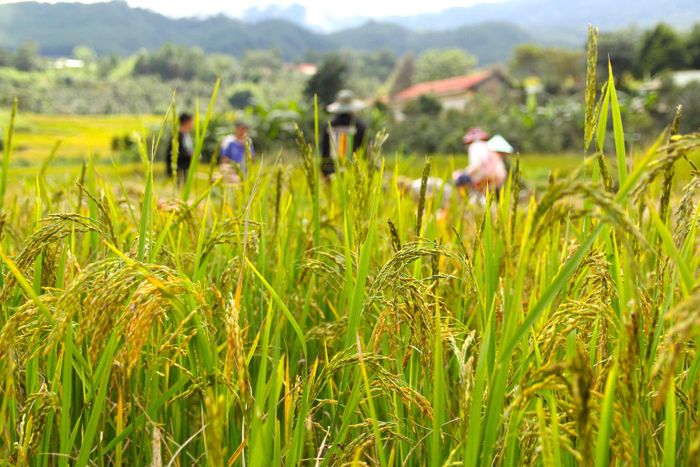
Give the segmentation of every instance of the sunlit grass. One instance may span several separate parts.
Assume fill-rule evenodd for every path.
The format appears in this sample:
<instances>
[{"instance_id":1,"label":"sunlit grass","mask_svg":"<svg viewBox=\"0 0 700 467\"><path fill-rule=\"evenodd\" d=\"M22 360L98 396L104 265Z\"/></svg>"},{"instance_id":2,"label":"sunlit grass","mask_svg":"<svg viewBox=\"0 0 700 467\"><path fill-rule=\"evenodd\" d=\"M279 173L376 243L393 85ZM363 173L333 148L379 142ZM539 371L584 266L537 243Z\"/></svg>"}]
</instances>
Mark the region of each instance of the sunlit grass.
<instances>
[{"instance_id":1,"label":"sunlit grass","mask_svg":"<svg viewBox=\"0 0 700 467\"><path fill-rule=\"evenodd\" d=\"M13 158L13 165L40 165L50 153L56 141L61 140L60 156L63 160L79 162L87 157L89 151L108 160L112 152L111 144L113 137L118 137L152 128L160 123L161 117L147 116L124 116L118 115L108 116L102 115L96 116L26 114L20 113L16 122L15 147Z\"/></svg>"}]
</instances>

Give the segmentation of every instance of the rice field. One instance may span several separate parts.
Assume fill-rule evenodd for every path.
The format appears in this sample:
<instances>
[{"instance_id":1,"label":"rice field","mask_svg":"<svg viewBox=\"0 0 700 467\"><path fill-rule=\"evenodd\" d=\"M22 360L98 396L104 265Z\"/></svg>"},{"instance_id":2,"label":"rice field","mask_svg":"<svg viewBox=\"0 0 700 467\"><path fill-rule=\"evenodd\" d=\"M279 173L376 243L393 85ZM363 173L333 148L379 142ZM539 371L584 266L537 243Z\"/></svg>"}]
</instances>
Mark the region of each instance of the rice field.
<instances>
[{"instance_id":1,"label":"rice field","mask_svg":"<svg viewBox=\"0 0 700 467\"><path fill-rule=\"evenodd\" d=\"M148 133L162 124L162 117L149 115L47 115L18 113L15 121L13 153L10 163L10 177L33 182L37 172L50 157L52 162L44 169L47 175L67 181L67 177L76 177L88 155L92 155L97 165L106 166L107 170L102 170L102 175L108 177L118 171L127 181L139 178L139 183L143 184L143 173L141 165L122 161L112 147L112 138L138 133ZM546 186L550 172L554 169L561 175L567 175L579 166L582 159L580 154L525 154L521 162L521 170L524 179L539 187ZM468 158L464 155L433 155L433 174L447 176L456 169L466 166ZM425 156L415 154L398 159L400 173L416 178L420 177ZM286 160L296 158L295 147L283 151ZM156 164L154 170L158 177L165 169L162 162ZM396 160L389 156L386 167L392 167ZM0 119L0 129L4 129L7 122ZM10 114L10 109L0 109L2 113Z\"/></svg>"},{"instance_id":2,"label":"rice field","mask_svg":"<svg viewBox=\"0 0 700 467\"><path fill-rule=\"evenodd\" d=\"M54 165L80 165L89 153L108 162L113 153L111 145L113 137L119 137L159 125L163 118L157 116L121 115L97 115L87 116L27 114L19 113L14 124L14 148L12 161L13 167L24 167L36 169L52 152L58 143L58 159L54 161ZM3 119L0 123L0 128L5 128L7 122Z\"/></svg>"},{"instance_id":3,"label":"rice field","mask_svg":"<svg viewBox=\"0 0 700 467\"><path fill-rule=\"evenodd\" d=\"M700 173L689 157L700 149L700 134L676 135L677 120L643 153L627 154L614 84L595 97L593 82L584 141L603 149L607 132L615 138L614 164L595 149L568 175L552 175L544 186L521 200L519 163L515 164L506 188L482 206L459 200L438 216L438 203L427 194L416 200L398 190L399 165L377 145L365 157L344 165L330 184L319 177L316 136L299 134L297 163L255 165L244 184L233 187L197 179L197 162L181 190L154 174L155 141L140 142L142 184L88 160L80 171L64 180L51 177L41 168L31 182L18 186L7 176L12 156L12 118L8 124L0 192L0 464L41 466L338 465L424 466L537 465L696 465L700 454L700 260L698 236ZM197 119L196 151L200 151L211 112ZM437 173L430 160L424 161L423 177Z\"/></svg>"}]
</instances>

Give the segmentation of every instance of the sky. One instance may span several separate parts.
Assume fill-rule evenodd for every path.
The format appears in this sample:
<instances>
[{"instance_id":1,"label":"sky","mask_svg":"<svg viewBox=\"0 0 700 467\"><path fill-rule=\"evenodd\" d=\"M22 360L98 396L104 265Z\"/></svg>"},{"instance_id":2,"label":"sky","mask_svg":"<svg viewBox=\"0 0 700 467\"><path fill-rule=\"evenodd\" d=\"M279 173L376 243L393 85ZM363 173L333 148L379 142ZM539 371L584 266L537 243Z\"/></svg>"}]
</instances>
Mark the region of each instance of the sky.
<instances>
[{"instance_id":1,"label":"sky","mask_svg":"<svg viewBox=\"0 0 700 467\"><path fill-rule=\"evenodd\" d=\"M224 2L220 0L127 0L128 5L147 8L169 16L206 16L219 13L223 13L235 17L240 17L245 10L252 7L262 7L273 4L280 5L300 4L306 8L309 22L322 26L325 18L336 18L360 16L377 17L396 15L410 15L418 13L435 12L451 7L459 6L464 7L479 3L498 0L432 0L428 2L423 1L397 0L354 0L349 2L322 0L237 0L230 2ZM17 0L0 0L0 3L12 3ZM84 3L95 3L90 0L80 0ZM55 0L48 3L56 3Z\"/></svg>"}]
</instances>

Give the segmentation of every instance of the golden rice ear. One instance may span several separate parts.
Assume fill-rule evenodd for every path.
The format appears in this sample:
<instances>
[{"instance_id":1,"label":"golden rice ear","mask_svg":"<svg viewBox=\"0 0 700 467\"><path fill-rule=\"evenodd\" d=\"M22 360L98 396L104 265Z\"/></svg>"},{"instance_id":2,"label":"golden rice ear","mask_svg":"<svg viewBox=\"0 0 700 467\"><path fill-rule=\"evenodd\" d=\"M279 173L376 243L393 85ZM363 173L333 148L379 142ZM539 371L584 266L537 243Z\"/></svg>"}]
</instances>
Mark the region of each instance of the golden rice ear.
<instances>
[{"instance_id":1,"label":"golden rice ear","mask_svg":"<svg viewBox=\"0 0 700 467\"><path fill-rule=\"evenodd\" d=\"M417 211L415 235L417 237L421 237L425 206L426 198L427 184L431 169L432 161L430 157L426 158L426 159L422 175L421 182L420 193L418 201L418 207Z\"/></svg>"}]
</instances>

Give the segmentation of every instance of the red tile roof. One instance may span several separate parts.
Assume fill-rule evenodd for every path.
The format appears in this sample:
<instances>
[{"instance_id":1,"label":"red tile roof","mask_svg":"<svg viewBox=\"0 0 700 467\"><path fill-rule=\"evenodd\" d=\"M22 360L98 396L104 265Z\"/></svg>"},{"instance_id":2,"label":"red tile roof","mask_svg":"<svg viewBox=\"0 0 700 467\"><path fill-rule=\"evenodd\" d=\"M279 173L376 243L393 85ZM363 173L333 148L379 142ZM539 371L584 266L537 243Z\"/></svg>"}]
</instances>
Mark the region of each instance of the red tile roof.
<instances>
[{"instance_id":1,"label":"red tile roof","mask_svg":"<svg viewBox=\"0 0 700 467\"><path fill-rule=\"evenodd\" d=\"M420 83L410 87L400 92L395 96L395 100L400 101L410 100L426 94L433 94L440 95L456 93L466 91L482 83L497 74L492 70L485 70L473 74L434 81Z\"/></svg>"}]
</instances>

